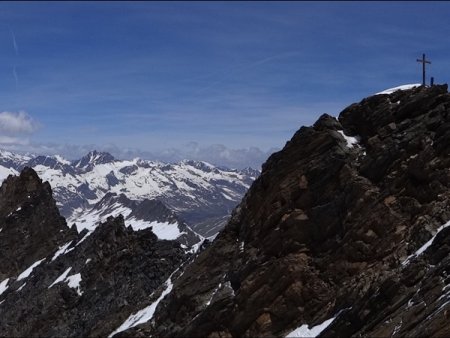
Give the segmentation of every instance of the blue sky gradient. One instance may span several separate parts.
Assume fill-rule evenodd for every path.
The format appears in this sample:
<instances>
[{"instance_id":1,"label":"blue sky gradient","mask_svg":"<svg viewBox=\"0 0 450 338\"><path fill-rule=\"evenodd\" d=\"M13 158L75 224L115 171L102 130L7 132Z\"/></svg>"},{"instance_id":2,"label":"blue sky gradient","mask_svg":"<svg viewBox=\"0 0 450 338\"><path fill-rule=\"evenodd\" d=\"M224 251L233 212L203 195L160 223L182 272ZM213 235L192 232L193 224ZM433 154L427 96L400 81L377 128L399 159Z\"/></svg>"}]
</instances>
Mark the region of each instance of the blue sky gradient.
<instances>
[{"instance_id":1,"label":"blue sky gradient","mask_svg":"<svg viewBox=\"0 0 450 338\"><path fill-rule=\"evenodd\" d=\"M281 147L301 125L310 125L323 113L336 115L348 105L383 89L421 81L421 65L415 61L424 53L432 60L429 72L438 83L446 83L450 77L450 3L444 2L18 2L0 2L0 112L26 112L36 126L32 133L28 131L8 136L28 139L23 148L52 150L54 145L90 145L101 148L134 149L150 152L182 147L193 141L205 147L217 143L233 149L257 147L264 151Z\"/></svg>"}]
</instances>

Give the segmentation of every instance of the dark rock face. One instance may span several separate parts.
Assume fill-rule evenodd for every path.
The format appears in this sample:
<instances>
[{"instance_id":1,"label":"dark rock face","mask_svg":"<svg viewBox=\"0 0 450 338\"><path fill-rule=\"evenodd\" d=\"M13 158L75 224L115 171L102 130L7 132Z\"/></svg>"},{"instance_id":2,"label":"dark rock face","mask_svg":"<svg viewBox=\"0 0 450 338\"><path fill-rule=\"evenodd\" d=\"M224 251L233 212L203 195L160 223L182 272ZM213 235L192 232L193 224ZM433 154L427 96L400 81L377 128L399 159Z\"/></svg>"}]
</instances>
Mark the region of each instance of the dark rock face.
<instances>
[{"instance_id":1,"label":"dark rock face","mask_svg":"<svg viewBox=\"0 0 450 338\"><path fill-rule=\"evenodd\" d=\"M450 219L450 156L450 95L444 86L423 87L370 97L345 109L337 119L324 114L312 127L302 127L280 152L273 154L265 164L261 175L255 182L225 228L216 239L184 272L175 282L173 290L159 305L153 321L127 331L130 336L184 337L261 337L284 336L303 324L315 326L330 318L337 317L321 334L325 336L448 336L447 312L450 308L450 280L447 275L450 261L450 228L443 227ZM355 136L360 142L352 146L348 136Z\"/></svg>"},{"instance_id":2,"label":"dark rock face","mask_svg":"<svg viewBox=\"0 0 450 338\"><path fill-rule=\"evenodd\" d=\"M69 229L63 217L60 216L54 200L52 198L52 192L49 183L43 183L34 171L26 167L18 177L10 176L4 181L0 189L0 242L0 280L4 279L19 273L27 268L36 261L47 256L58 246L77 237L76 229Z\"/></svg>"},{"instance_id":3,"label":"dark rock face","mask_svg":"<svg viewBox=\"0 0 450 338\"><path fill-rule=\"evenodd\" d=\"M79 168L85 170L92 170L92 169L95 165L100 164L110 163L114 161L115 159L112 155L106 152L99 152L95 150L90 152L79 160L73 162L72 164L75 168Z\"/></svg>"},{"instance_id":4,"label":"dark rock face","mask_svg":"<svg viewBox=\"0 0 450 338\"><path fill-rule=\"evenodd\" d=\"M64 220L59 214L48 183L43 183L32 169L25 168L19 177L9 177L0 188L0 220L2 227L0 234L0 282L4 286L0 290L0 337L28 337L41 336L57 337L108 336L130 315L151 303L151 296L164 282L188 257L178 242L159 240L150 229L135 231L125 226L123 217L109 218L91 233L83 232L78 234L74 228L68 228ZM34 262L34 269L28 269Z\"/></svg>"}]
</instances>

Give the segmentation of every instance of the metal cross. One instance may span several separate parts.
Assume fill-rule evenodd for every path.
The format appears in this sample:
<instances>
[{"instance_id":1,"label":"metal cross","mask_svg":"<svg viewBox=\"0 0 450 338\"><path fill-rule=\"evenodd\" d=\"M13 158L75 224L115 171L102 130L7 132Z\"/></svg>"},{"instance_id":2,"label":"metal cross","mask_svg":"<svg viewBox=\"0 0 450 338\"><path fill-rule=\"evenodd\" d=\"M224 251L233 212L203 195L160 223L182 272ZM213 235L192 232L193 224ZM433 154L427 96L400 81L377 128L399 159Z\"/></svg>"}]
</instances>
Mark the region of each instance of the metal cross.
<instances>
[{"instance_id":1,"label":"metal cross","mask_svg":"<svg viewBox=\"0 0 450 338\"><path fill-rule=\"evenodd\" d=\"M417 59L417 62L421 62L422 64L422 72L423 78L422 85L425 86L425 64L431 64L431 61L426 60L425 55L426 54L423 54L422 59Z\"/></svg>"}]
</instances>

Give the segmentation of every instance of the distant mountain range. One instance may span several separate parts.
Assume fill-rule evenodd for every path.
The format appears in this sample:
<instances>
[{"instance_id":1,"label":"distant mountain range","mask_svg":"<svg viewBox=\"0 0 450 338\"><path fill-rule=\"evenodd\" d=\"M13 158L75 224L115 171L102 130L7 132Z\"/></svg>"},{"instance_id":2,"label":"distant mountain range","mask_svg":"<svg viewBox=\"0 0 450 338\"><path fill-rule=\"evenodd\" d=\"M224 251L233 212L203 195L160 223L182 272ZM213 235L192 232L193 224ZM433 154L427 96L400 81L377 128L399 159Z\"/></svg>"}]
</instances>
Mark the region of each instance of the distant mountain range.
<instances>
[{"instance_id":1,"label":"distant mountain range","mask_svg":"<svg viewBox=\"0 0 450 338\"><path fill-rule=\"evenodd\" d=\"M186 160L173 164L138 159L130 160L117 160L110 153L92 151L78 160L69 161L58 155L52 156L39 156L15 154L7 151L0 151L0 180L4 179L10 174L16 175L26 166L33 168L43 180L51 184L58 208L69 224L76 223L78 231L86 229L91 232L99 221L104 222L110 216L117 216L121 213L128 220L138 220L149 224L155 221L155 214L145 215L136 211L144 209L143 205L159 205L159 212L172 213L172 219L177 218L183 229L188 224L198 233L205 237L214 236L224 225L233 208L238 204L251 184L260 173L254 169L235 170L216 167L205 162ZM178 228L180 234L184 231Z\"/></svg>"}]
</instances>

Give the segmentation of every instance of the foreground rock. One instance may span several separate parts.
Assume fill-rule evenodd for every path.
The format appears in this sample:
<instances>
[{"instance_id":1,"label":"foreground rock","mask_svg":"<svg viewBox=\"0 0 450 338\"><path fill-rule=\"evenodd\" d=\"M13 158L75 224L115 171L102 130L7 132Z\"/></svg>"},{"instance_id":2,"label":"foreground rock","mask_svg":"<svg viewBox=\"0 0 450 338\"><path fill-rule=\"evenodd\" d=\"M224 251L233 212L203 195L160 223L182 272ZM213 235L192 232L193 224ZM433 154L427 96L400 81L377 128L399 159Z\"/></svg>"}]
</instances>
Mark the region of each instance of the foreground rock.
<instances>
[{"instance_id":1,"label":"foreground rock","mask_svg":"<svg viewBox=\"0 0 450 338\"><path fill-rule=\"evenodd\" d=\"M450 306L449 252L450 248L450 190L450 97L445 86L423 87L370 97L345 109L337 119L324 114L312 127L302 127L280 152L272 155L264 165L262 174L255 182L225 228L209 248L204 251L174 283L173 291L161 302L152 321L125 332L130 336L183 337L267 337L305 334L314 331L326 336L450 336L447 317Z\"/></svg>"},{"instance_id":2,"label":"foreground rock","mask_svg":"<svg viewBox=\"0 0 450 338\"><path fill-rule=\"evenodd\" d=\"M0 223L3 227L0 233L0 336L15 337L49 336L54 337L105 336L112 332L131 314L151 303L151 294L158 290L187 257L179 242L159 240L150 228L138 231L125 226L123 217L110 218L91 233L85 231L78 234L74 228L68 228L64 220L58 213L49 184L41 181L33 170L27 168L17 177L9 177L0 189Z\"/></svg>"}]
</instances>

